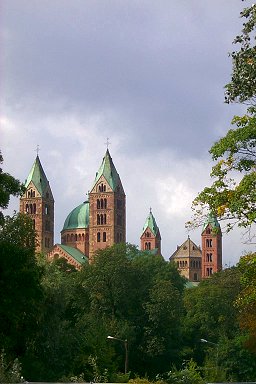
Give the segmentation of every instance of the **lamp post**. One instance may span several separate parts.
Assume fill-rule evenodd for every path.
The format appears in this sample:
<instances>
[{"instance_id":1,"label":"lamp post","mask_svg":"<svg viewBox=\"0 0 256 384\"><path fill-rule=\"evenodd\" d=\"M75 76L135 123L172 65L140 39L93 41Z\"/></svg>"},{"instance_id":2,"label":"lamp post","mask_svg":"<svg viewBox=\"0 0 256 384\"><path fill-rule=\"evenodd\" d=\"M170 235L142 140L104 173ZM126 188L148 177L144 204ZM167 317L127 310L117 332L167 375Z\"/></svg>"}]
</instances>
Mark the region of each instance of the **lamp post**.
<instances>
[{"instance_id":1,"label":"lamp post","mask_svg":"<svg viewBox=\"0 0 256 384\"><path fill-rule=\"evenodd\" d=\"M216 375L217 377L218 369L218 360L219 348L219 344L209 341L205 339L201 338L200 340L202 343L206 343L214 346L215 348L216 346L216 364L215 362Z\"/></svg>"},{"instance_id":2,"label":"lamp post","mask_svg":"<svg viewBox=\"0 0 256 384\"><path fill-rule=\"evenodd\" d=\"M128 343L127 339L123 340L122 339L111 336L107 336L107 339L110 339L119 341L123 343L124 344L125 352L125 374L127 374L128 370Z\"/></svg>"}]
</instances>

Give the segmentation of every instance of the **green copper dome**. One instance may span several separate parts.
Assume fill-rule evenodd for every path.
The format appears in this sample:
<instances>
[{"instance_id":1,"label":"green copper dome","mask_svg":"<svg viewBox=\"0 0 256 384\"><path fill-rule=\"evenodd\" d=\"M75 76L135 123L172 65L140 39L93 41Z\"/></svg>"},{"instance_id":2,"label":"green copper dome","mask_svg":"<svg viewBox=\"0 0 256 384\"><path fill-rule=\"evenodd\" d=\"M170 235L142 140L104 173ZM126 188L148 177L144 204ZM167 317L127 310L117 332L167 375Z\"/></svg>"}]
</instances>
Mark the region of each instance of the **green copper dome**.
<instances>
[{"instance_id":1,"label":"green copper dome","mask_svg":"<svg viewBox=\"0 0 256 384\"><path fill-rule=\"evenodd\" d=\"M90 202L86 201L75 208L70 212L65 221L64 224L62 231L64 230L80 228L88 228L89 224L89 203Z\"/></svg>"}]
</instances>

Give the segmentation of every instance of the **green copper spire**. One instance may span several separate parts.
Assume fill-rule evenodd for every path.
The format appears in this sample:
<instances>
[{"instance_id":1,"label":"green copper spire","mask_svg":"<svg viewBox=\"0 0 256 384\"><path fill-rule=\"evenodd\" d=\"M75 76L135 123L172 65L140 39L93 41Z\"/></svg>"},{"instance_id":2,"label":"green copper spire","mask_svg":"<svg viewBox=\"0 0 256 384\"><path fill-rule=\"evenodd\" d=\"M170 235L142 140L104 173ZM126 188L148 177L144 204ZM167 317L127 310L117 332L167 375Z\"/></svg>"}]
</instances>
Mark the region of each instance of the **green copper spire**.
<instances>
[{"instance_id":1,"label":"green copper spire","mask_svg":"<svg viewBox=\"0 0 256 384\"><path fill-rule=\"evenodd\" d=\"M104 176L109 185L114 192L116 188L119 185L121 185L121 181L113 162L108 149L107 149L106 153L104 157L101 165L96 175L93 186L97 183L101 176Z\"/></svg>"},{"instance_id":2,"label":"green copper spire","mask_svg":"<svg viewBox=\"0 0 256 384\"><path fill-rule=\"evenodd\" d=\"M220 225L218 221L216 216L211 212L210 212L206 220L203 225L202 232L204 232L204 231L209 224L212 227L213 231L218 232L220 229Z\"/></svg>"},{"instance_id":3,"label":"green copper spire","mask_svg":"<svg viewBox=\"0 0 256 384\"><path fill-rule=\"evenodd\" d=\"M142 234L144 233L147 228L149 228L155 236L156 236L159 231L159 229L156 223L156 221L152 213L151 209L150 207L150 212L147 218L143 228Z\"/></svg>"},{"instance_id":4,"label":"green copper spire","mask_svg":"<svg viewBox=\"0 0 256 384\"><path fill-rule=\"evenodd\" d=\"M49 184L40 161L38 155L37 156L29 174L26 180L25 185L26 189L29 186L30 182L34 182L33 183L40 194L42 197L44 193Z\"/></svg>"}]
</instances>

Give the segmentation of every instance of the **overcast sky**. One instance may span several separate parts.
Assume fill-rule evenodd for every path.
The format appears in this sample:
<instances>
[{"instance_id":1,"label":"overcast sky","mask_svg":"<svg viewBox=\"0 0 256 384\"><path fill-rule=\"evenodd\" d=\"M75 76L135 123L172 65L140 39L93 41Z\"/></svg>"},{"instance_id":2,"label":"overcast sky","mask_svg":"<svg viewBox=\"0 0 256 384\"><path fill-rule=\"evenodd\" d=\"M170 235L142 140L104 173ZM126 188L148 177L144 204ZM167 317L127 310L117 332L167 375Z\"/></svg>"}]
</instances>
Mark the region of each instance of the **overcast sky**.
<instances>
[{"instance_id":1,"label":"overcast sky","mask_svg":"<svg viewBox=\"0 0 256 384\"><path fill-rule=\"evenodd\" d=\"M39 156L51 186L55 200L55 241L60 243L60 234L65 218L71 210L85 200L106 150L107 136L111 144L109 149L125 190L127 201L127 241L138 245L144 223L151 207L161 233L163 254L166 260L188 236L185 224L191 217L191 202L200 190L210 183L209 176L212 164L208 151L212 144L228 131L232 115L244 113L244 107L224 104L224 85L229 82L232 66L228 53L234 49L233 38L241 31L242 23L239 14L243 7L252 3L239 0L40 0L2 0L0 5L1 29L1 110L1 145L5 170L24 182L36 157L36 146L40 146ZM223 265L234 265L246 248L238 230L231 234L223 236ZM197 245L201 244L200 229L188 234ZM18 208L18 199L12 199L9 212Z\"/></svg>"}]
</instances>

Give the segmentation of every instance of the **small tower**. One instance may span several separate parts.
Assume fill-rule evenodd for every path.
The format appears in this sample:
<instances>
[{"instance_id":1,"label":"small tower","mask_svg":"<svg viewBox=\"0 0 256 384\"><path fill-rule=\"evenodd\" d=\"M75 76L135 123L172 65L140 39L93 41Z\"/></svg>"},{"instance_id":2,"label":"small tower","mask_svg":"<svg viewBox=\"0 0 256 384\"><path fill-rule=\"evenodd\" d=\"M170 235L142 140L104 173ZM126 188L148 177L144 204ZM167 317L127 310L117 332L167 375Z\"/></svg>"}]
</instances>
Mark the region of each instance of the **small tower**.
<instances>
[{"instance_id":1,"label":"small tower","mask_svg":"<svg viewBox=\"0 0 256 384\"><path fill-rule=\"evenodd\" d=\"M29 215L33 221L34 227L36 231L38 244L37 243L36 252L48 253L54 242L54 200L50 186L45 174L38 155L37 156L25 183L26 191L24 195L20 199L20 212Z\"/></svg>"},{"instance_id":2,"label":"small tower","mask_svg":"<svg viewBox=\"0 0 256 384\"><path fill-rule=\"evenodd\" d=\"M93 186L89 194L89 262L93 261L95 251L111 246L116 243L126 242L126 199L123 187L119 176L114 165L108 149L107 150L101 165L96 175Z\"/></svg>"},{"instance_id":3,"label":"small tower","mask_svg":"<svg viewBox=\"0 0 256 384\"><path fill-rule=\"evenodd\" d=\"M150 207L150 212L147 218L143 228L142 234L140 238L141 242L141 250L143 250L154 251L156 254L161 255L161 237L160 232L155 220Z\"/></svg>"},{"instance_id":4,"label":"small tower","mask_svg":"<svg viewBox=\"0 0 256 384\"><path fill-rule=\"evenodd\" d=\"M214 273L220 271L222 268L222 234L219 222L218 222L216 217L211 213L210 213L205 223L204 224L201 236L202 242L202 279L210 277Z\"/></svg>"},{"instance_id":5,"label":"small tower","mask_svg":"<svg viewBox=\"0 0 256 384\"><path fill-rule=\"evenodd\" d=\"M202 253L200 247L195 244L188 235L187 239L181 246L177 246L176 251L172 254L170 258L169 257L170 262L175 262L180 274L186 278L191 282L198 282L201 280L202 260Z\"/></svg>"}]
</instances>

